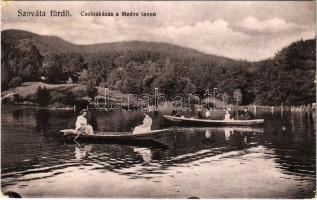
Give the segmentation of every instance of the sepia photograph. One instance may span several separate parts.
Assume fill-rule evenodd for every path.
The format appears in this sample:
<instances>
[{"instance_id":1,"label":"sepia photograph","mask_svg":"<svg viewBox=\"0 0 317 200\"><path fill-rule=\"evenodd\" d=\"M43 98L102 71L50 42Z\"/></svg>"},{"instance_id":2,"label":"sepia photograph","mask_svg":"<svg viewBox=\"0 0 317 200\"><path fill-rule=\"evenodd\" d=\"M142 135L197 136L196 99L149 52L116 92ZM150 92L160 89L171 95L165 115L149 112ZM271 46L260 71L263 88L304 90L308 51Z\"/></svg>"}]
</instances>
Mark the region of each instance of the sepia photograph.
<instances>
[{"instance_id":1,"label":"sepia photograph","mask_svg":"<svg viewBox=\"0 0 317 200\"><path fill-rule=\"evenodd\" d=\"M54 1L5 1L1 2L1 198L60 198L191 199L310 199L316 197L316 1Z\"/></svg>"}]
</instances>

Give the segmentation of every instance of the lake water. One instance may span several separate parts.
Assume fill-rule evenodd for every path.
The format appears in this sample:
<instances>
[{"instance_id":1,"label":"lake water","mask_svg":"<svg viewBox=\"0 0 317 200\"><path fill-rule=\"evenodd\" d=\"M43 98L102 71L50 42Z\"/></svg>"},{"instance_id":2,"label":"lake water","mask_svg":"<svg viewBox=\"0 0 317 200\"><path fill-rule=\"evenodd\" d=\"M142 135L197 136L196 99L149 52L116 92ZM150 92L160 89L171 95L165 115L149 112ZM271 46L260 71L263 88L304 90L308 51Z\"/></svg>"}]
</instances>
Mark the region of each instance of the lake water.
<instances>
[{"instance_id":1,"label":"lake water","mask_svg":"<svg viewBox=\"0 0 317 200\"><path fill-rule=\"evenodd\" d=\"M161 145L148 144L142 145L66 143L57 130L73 127L76 115L73 111L50 111L18 106L2 106L1 117L1 177L2 191L16 191L24 197L154 197L187 198L191 197L208 198L313 198L316 185L316 158L315 113L310 112L258 112L256 118L265 118L265 124L261 127L236 130L228 128L184 128L172 130L156 142ZM95 111L90 114L90 119L95 129L101 131L128 131L142 119L139 112L105 112ZM160 114L151 114L153 121L153 130L169 126L162 119Z\"/></svg>"}]
</instances>

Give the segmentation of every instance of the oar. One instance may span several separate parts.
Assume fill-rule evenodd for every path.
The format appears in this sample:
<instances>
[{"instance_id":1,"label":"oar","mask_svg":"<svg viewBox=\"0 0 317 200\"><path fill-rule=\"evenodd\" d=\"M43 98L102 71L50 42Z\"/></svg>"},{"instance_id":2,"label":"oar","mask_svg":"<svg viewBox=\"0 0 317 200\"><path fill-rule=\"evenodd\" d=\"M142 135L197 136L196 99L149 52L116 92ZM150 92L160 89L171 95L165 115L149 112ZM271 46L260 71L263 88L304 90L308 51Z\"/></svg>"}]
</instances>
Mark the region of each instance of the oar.
<instances>
[{"instance_id":1,"label":"oar","mask_svg":"<svg viewBox=\"0 0 317 200\"><path fill-rule=\"evenodd\" d=\"M74 141L77 145L81 145L76 141L74 139Z\"/></svg>"},{"instance_id":2,"label":"oar","mask_svg":"<svg viewBox=\"0 0 317 200\"><path fill-rule=\"evenodd\" d=\"M81 131L77 131L80 132L78 134L74 139L74 141L78 138L81 133Z\"/></svg>"}]
</instances>

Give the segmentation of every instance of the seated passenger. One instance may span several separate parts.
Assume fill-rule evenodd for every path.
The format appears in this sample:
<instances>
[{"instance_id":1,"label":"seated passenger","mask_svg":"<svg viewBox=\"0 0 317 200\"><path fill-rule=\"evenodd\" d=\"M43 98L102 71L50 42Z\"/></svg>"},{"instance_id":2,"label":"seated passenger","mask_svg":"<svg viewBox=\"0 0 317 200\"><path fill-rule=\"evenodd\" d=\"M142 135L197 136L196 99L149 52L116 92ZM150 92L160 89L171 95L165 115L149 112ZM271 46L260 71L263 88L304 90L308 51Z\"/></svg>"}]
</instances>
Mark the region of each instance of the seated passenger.
<instances>
[{"instance_id":1,"label":"seated passenger","mask_svg":"<svg viewBox=\"0 0 317 200\"><path fill-rule=\"evenodd\" d=\"M229 110L226 110L225 116L224 120L234 120L232 119L231 118Z\"/></svg>"},{"instance_id":2,"label":"seated passenger","mask_svg":"<svg viewBox=\"0 0 317 200\"><path fill-rule=\"evenodd\" d=\"M144 112L145 117L143 121L143 124L135 127L132 133L133 134L137 134L146 132L151 131L152 121L151 117L145 113Z\"/></svg>"},{"instance_id":3,"label":"seated passenger","mask_svg":"<svg viewBox=\"0 0 317 200\"><path fill-rule=\"evenodd\" d=\"M205 113L205 117L208 118L210 118L212 113L212 108L207 109L209 108L207 108Z\"/></svg>"}]
</instances>

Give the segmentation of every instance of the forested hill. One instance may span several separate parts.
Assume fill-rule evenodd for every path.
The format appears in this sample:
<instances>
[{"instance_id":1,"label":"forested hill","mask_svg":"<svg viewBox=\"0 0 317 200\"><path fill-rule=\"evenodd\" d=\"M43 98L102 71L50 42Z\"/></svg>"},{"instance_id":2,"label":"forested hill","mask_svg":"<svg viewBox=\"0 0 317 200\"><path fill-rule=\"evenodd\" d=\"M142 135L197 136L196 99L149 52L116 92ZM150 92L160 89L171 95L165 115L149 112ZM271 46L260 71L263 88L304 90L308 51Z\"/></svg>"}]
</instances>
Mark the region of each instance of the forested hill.
<instances>
[{"instance_id":1,"label":"forested hill","mask_svg":"<svg viewBox=\"0 0 317 200\"><path fill-rule=\"evenodd\" d=\"M75 45L54 36L43 36L21 30L4 30L2 34L2 90L12 87L15 87L25 81L38 81L42 77L47 77L47 82L52 83L64 82L71 77L76 81L90 85L102 85L126 93L140 94L153 92L155 87L168 96L175 94L187 95L191 93L203 94L206 89L218 88L217 92L218 97L232 103L248 104L255 102L260 104L273 105L285 104L294 105L311 103L315 101L315 49L315 39L296 42L276 53L274 58L258 62L250 62L238 60L207 54L192 49L164 43L137 41L120 42L89 45Z\"/></svg>"},{"instance_id":2,"label":"forested hill","mask_svg":"<svg viewBox=\"0 0 317 200\"><path fill-rule=\"evenodd\" d=\"M191 48L187 48L171 44L155 42L139 41L127 41L107 43L96 44L88 45L76 45L66 41L58 37L54 36L45 36L25 31L19 30L15 30L11 29L2 31L2 41L8 43L15 43L24 40L31 41L39 50L42 55L47 55L55 53L57 54L66 53L79 53L83 55L92 54L100 54L116 52L148 52L157 53L165 56L185 58L183 57L190 57L199 58L207 61L218 63L230 63L235 62L234 60L229 58L208 54L203 53Z\"/></svg>"},{"instance_id":3,"label":"forested hill","mask_svg":"<svg viewBox=\"0 0 317 200\"><path fill-rule=\"evenodd\" d=\"M38 49L42 55L45 55L55 53L70 52L79 50L76 45L74 45L58 37L54 36L44 36L25 31L19 30L14 30L10 29L12 30L5 30L1 32L2 38L1 40L2 44L11 45L17 44L24 40L32 42Z\"/></svg>"}]
</instances>

